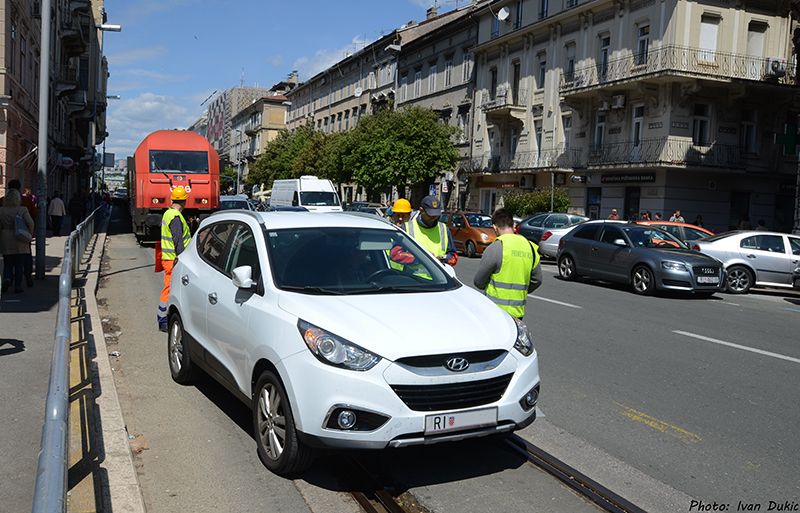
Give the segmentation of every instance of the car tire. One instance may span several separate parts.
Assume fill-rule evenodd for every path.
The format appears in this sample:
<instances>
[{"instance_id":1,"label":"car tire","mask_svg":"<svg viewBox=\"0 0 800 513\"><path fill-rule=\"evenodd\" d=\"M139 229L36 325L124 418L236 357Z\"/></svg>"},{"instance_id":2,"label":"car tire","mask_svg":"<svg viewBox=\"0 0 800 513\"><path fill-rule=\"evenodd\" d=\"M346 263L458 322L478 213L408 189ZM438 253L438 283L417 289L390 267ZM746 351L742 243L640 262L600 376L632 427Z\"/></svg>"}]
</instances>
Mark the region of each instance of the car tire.
<instances>
[{"instance_id":1,"label":"car tire","mask_svg":"<svg viewBox=\"0 0 800 513\"><path fill-rule=\"evenodd\" d=\"M651 295L655 289L655 278L653 273L650 268L644 265L638 265L633 270L631 277L631 283L633 292L640 295Z\"/></svg>"},{"instance_id":2,"label":"car tire","mask_svg":"<svg viewBox=\"0 0 800 513\"><path fill-rule=\"evenodd\" d=\"M273 473L283 476L291 476L308 468L313 461L313 452L311 448L303 444L299 439L291 409L285 389L280 379L271 371L264 371L256 383L252 404L254 433L256 438L258 455L264 465Z\"/></svg>"},{"instance_id":3,"label":"car tire","mask_svg":"<svg viewBox=\"0 0 800 513\"><path fill-rule=\"evenodd\" d=\"M474 258L477 254L475 243L470 240L468 240L465 244L465 256L468 258Z\"/></svg>"},{"instance_id":4,"label":"car tire","mask_svg":"<svg viewBox=\"0 0 800 513\"><path fill-rule=\"evenodd\" d=\"M571 255L563 255L558 261L558 267L559 277L564 280L568 281L572 281L576 279L576 268L574 260Z\"/></svg>"},{"instance_id":5,"label":"car tire","mask_svg":"<svg viewBox=\"0 0 800 513\"><path fill-rule=\"evenodd\" d=\"M196 375L196 368L191 359L188 344L188 337L185 332L180 315L174 312L169 318L168 325L168 335L167 339L168 361L171 377L177 383L184 385L188 385L194 382Z\"/></svg>"},{"instance_id":6,"label":"car tire","mask_svg":"<svg viewBox=\"0 0 800 513\"><path fill-rule=\"evenodd\" d=\"M736 265L731 267L727 270L726 289L730 294L747 294L752 287L754 282L754 275L747 267L740 265Z\"/></svg>"}]
</instances>

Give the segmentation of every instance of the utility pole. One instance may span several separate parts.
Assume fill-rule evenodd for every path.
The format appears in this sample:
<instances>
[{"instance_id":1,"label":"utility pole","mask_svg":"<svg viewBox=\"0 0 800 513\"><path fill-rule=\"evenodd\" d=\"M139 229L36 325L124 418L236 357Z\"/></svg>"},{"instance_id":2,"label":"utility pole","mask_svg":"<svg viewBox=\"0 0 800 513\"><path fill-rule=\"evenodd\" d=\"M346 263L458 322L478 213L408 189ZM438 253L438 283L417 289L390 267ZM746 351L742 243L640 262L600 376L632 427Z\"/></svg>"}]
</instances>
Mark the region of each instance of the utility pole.
<instances>
[{"instance_id":1,"label":"utility pole","mask_svg":"<svg viewBox=\"0 0 800 513\"><path fill-rule=\"evenodd\" d=\"M36 224L36 256L35 269L37 279L45 279L45 267L47 191L47 175L49 116L50 54L51 20L51 0L42 0L41 7L40 75L39 90L38 148L38 160L37 164L38 182L38 218Z\"/></svg>"}]
</instances>

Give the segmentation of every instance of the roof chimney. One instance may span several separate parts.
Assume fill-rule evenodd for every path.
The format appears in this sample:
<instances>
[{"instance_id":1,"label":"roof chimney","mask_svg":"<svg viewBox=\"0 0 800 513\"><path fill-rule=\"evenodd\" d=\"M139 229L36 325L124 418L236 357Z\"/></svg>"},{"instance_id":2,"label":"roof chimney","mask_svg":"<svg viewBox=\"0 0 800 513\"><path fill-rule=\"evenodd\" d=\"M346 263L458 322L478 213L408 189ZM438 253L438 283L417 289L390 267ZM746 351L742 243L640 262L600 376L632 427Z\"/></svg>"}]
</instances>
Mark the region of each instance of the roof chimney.
<instances>
[{"instance_id":1,"label":"roof chimney","mask_svg":"<svg viewBox=\"0 0 800 513\"><path fill-rule=\"evenodd\" d=\"M426 19L429 20L438 16L438 10L436 6L435 5L430 7L429 7L426 12Z\"/></svg>"}]
</instances>

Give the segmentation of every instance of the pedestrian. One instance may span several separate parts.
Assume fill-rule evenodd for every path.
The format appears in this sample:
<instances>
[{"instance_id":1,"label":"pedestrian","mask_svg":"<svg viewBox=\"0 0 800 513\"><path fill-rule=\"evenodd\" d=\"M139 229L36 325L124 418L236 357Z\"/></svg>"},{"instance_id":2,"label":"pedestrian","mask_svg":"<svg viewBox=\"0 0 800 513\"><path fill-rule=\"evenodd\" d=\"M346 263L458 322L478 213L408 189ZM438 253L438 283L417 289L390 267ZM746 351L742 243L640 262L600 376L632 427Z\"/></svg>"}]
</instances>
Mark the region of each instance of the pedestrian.
<instances>
[{"instance_id":1,"label":"pedestrian","mask_svg":"<svg viewBox=\"0 0 800 513\"><path fill-rule=\"evenodd\" d=\"M422 199L419 210L419 214L414 219L410 219L404 223L403 228L408 235L435 257L444 263L455 265L458 259L451 235L447 226L439 221L442 211L441 204L436 196L427 196Z\"/></svg>"},{"instance_id":2,"label":"pedestrian","mask_svg":"<svg viewBox=\"0 0 800 513\"><path fill-rule=\"evenodd\" d=\"M21 196L21 206L25 206L34 223L34 229L30 232L32 236L35 236L35 227L38 217L38 209L36 205L36 198L32 193L31 188L26 188ZM28 288L33 287L33 262L32 253L29 248L28 252L23 254L24 274ZM19 180L14 179L8 182L8 188L20 191L21 185Z\"/></svg>"},{"instance_id":3,"label":"pedestrian","mask_svg":"<svg viewBox=\"0 0 800 513\"><path fill-rule=\"evenodd\" d=\"M640 215L640 220L643 221L651 221L649 213L645 211L643 211Z\"/></svg>"},{"instance_id":4,"label":"pedestrian","mask_svg":"<svg viewBox=\"0 0 800 513\"><path fill-rule=\"evenodd\" d=\"M757 223L757 225L754 229L754 230L759 231L767 231L767 228L764 219L759 219Z\"/></svg>"},{"instance_id":5,"label":"pedestrian","mask_svg":"<svg viewBox=\"0 0 800 513\"><path fill-rule=\"evenodd\" d=\"M492 223L498 238L484 250L478 270L474 277L474 285L481 290L485 290L487 297L512 316L519 319L524 318L527 295L541 285L542 277L539 261L538 247L523 236L513 233L513 217L510 211L501 207L492 214Z\"/></svg>"},{"instance_id":6,"label":"pedestrian","mask_svg":"<svg viewBox=\"0 0 800 513\"><path fill-rule=\"evenodd\" d=\"M407 199L401 198L396 200L390 209L391 211L391 217L392 223L401 228L409 219L412 210L410 202Z\"/></svg>"},{"instance_id":7,"label":"pedestrian","mask_svg":"<svg viewBox=\"0 0 800 513\"><path fill-rule=\"evenodd\" d=\"M611 212L608 217L609 220L619 220L619 216L618 212L616 208L612 208Z\"/></svg>"},{"instance_id":8,"label":"pedestrian","mask_svg":"<svg viewBox=\"0 0 800 513\"><path fill-rule=\"evenodd\" d=\"M681 214L681 211L677 208L672 215L669 220L671 222L678 222L683 223L686 221L685 220Z\"/></svg>"},{"instance_id":9,"label":"pedestrian","mask_svg":"<svg viewBox=\"0 0 800 513\"><path fill-rule=\"evenodd\" d=\"M77 225L85 218L85 202L79 193L75 192L73 195L68 204L68 209L71 222L71 231L76 229Z\"/></svg>"},{"instance_id":10,"label":"pedestrian","mask_svg":"<svg viewBox=\"0 0 800 513\"><path fill-rule=\"evenodd\" d=\"M661 213L660 212L656 212L654 218L655 221L663 221L663 218Z\"/></svg>"},{"instance_id":11,"label":"pedestrian","mask_svg":"<svg viewBox=\"0 0 800 513\"><path fill-rule=\"evenodd\" d=\"M164 279L157 316L158 326L161 331L167 332L167 303L169 299L172 271L177 256L181 254L190 241L191 233L188 225L182 213L189 195L183 186L176 186L171 193L171 206L163 213L161 225L161 264L164 274Z\"/></svg>"},{"instance_id":12,"label":"pedestrian","mask_svg":"<svg viewBox=\"0 0 800 513\"><path fill-rule=\"evenodd\" d=\"M66 209L63 201L60 192L56 192L49 205L48 214L50 216L53 229L53 236L60 236L61 232L61 227L63 218L66 214Z\"/></svg>"},{"instance_id":13,"label":"pedestrian","mask_svg":"<svg viewBox=\"0 0 800 513\"><path fill-rule=\"evenodd\" d=\"M21 205L21 195L17 189L8 189L0 211L0 252L3 256L4 261L1 292L6 292L13 283L15 293L23 292L22 283L25 276L29 288L33 285L31 277L25 275L25 267L26 255L30 255L30 237L24 240L19 237L17 227L17 219L21 219L28 231L29 236L34 233L34 223L27 209Z\"/></svg>"},{"instance_id":14,"label":"pedestrian","mask_svg":"<svg viewBox=\"0 0 800 513\"><path fill-rule=\"evenodd\" d=\"M704 223L702 214L698 214L695 219L693 224L696 226L700 227L704 227Z\"/></svg>"}]
</instances>

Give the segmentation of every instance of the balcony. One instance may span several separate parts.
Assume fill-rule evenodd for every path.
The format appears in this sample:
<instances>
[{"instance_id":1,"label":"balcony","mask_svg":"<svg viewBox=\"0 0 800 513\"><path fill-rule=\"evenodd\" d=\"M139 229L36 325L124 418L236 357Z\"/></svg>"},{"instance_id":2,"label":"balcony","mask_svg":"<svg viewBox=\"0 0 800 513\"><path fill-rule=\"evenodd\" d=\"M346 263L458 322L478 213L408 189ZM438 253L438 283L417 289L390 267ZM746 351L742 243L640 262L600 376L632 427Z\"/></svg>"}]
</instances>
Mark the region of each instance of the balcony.
<instances>
[{"instance_id":1,"label":"balcony","mask_svg":"<svg viewBox=\"0 0 800 513\"><path fill-rule=\"evenodd\" d=\"M71 116L76 115L80 115L86 112L89 108L89 104L86 91L82 90L74 91L68 94L66 105L67 114Z\"/></svg>"},{"instance_id":2,"label":"balcony","mask_svg":"<svg viewBox=\"0 0 800 513\"><path fill-rule=\"evenodd\" d=\"M562 73L560 91L563 96L575 95L603 87L611 86L631 81L665 76L695 78L724 82L739 80L785 85L796 84L797 67L780 60L673 45L654 48L643 54L630 54L610 60L605 64L597 63L575 69L573 73Z\"/></svg>"},{"instance_id":3,"label":"balcony","mask_svg":"<svg viewBox=\"0 0 800 513\"><path fill-rule=\"evenodd\" d=\"M86 52L88 45L88 34L84 34L84 29L80 21L80 16L71 17L63 19L61 25L61 39L66 57L72 57L79 56Z\"/></svg>"},{"instance_id":4,"label":"balcony","mask_svg":"<svg viewBox=\"0 0 800 513\"><path fill-rule=\"evenodd\" d=\"M485 156L472 164L473 168L489 173L514 173L543 171L561 169L572 169L581 167L581 149L569 149L562 146L539 151L517 152L512 158L499 156Z\"/></svg>"},{"instance_id":5,"label":"balcony","mask_svg":"<svg viewBox=\"0 0 800 513\"><path fill-rule=\"evenodd\" d=\"M70 0L70 9L75 12L79 12L87 14L91 12L91 0Z\"/></svg>"},{"instance_id":6,"label":"balcony","mask_svg":"<svg viewBox=\"0 0 800 513\"><path fill-rule=\"evenodd\" d=\"M591 147L588 154L587 167L594 168L609 166L618 167L647 167L656 166L679 167L706 167L730 169L743 169L745 165L742 148L738 145L727 145L714 142L707 145L696 144L690 139L669 137L657 139L640 140L638 144L631 141L609 143Z\"/></svg>"},{"instance_id":7,"label":"balcony","mask_svg":"<svg viewBox=\"0 0 800 513\"><path fill-rule=\"evenodd\" d=\"M484 91L481 99L480 106L484 113L488 117L512 117L524 122L525 120L526 106L528 102L528 93L527 89L500 88L494 97L488 91Z\"/></svg>"}]
</instances>

